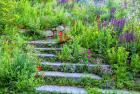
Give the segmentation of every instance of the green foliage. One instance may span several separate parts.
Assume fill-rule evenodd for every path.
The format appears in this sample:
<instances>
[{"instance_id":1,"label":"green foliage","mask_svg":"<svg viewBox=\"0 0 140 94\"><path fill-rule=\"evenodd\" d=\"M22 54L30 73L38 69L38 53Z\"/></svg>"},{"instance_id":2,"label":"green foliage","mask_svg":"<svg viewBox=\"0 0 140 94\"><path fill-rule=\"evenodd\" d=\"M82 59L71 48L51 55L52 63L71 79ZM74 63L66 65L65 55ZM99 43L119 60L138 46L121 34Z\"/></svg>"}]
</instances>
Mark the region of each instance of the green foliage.
<instances>
[{"instance_id":1,"label":"green foliage","mask_svg":"<svg viewBox=\"0 0 140 94\"><path fill-rule=\"evenodd\" d=\"M123 65L127 65L128 52L127 52L125 48L121 47L117 48L113 47L112 49L108 49L107 54L108 54L108 58L110 62L110 64L116 64Z\"/></svg>"},{"instance_id":2,"label":"green foliage","mask_svg":"<svg viewBox=\"0 0 140 94\"><path fill-rule=\"evenodd\" d=\"M133 54L131 58L131 68L134 73L136 72L136 73L140 71L140 56L137 54Z\"/></svg>"},{"instance_id":3,"label":"green foliage","mask_svg":"<svg viewBox=\"0 0 140 94\"><path fill-rule=\"evenodd\" d=\"M71 58L71 56L72 50L69 46L65 45L64 44L63 49L60 55L59 56L60 59L65 60L70 60Z\"/></svg>"},{"instance_id":4,"label":"green foliage","mask_svg":"<svg viewBox=\"0 0 140 94\"><path fill-rule=\"evenodd\" d=\"M128 56L128 52L124 49L126 48L120 47L118 48L113 48L108 50L108 58L110 62L110 63L112 66L115 77L116 85L117 88L121 88L124 87L126 81L129 81L130 77L129 79L127 68L129 67L127 67L128 65L127 60Z\"/></svg>"},{"instance_id":5,"label":"green foliage","mask_svg":"<svg viewBox=\"0 0 140 94\"><path fill-rule=\"evenodd\" d=\"M9 26L16 24L14 23L15 19L15 14L14 16L13 11L15 3L16 2L9 0L11 1L7 0L1 0L0 3L0 34L3 33L2 31L5 27L6 26L8 25Z\"/></svg>"},{"instance_id":6,"label":"green foliage","mask_svg":"<svg viewBox=\"0 0 140 94\"><path fill-rule=\"evenodd\" d=\"M139 22L136 20L139 16L138 6L136 6L131 10L136 10L138 11L134 17L130 20L126 19L126 22L122 32L114 31L111 24L110 19L110 9L114 7L117 9L113 16L117 19L124 17L128 18L127 17L128 12L130 12L131 8L125 9L121 6L120 7L121 0L109 0L109 2L99 8L96 7L91 4L90 5L75 3L57 4L57 1L53 0L0 0L0 34L7 34L4 36L0 36L0 82L0 93L22 93L28 91L28 93L32 92L34 86L40 82L31 75L36 72L36 63L39 62L33 54L31 48L24 44L26 39L28 40L35 37L39 37L44 29L50 29L56 27L60 25L68 25L70 28L70 32L65 31L65 33L71 35L72 40L64 46L62 51L59 55L59 59L60 59L66 62L67 61L79 63L81 59L82 60L87 63L89 62L88 55L87 53L81 54L84 49L90 49L93 53L91 61L96 57L100 57L103 59L103 63L107 63L110 64L112 71L112 75L111 80L114 80L116 88L125 88L132 89L135 87L138 91L140 86L135 83L137 83L135 77L138 77L140 68L140 32ZM135 34L135 39L130 42L124 42L120 43L119 38L120 34L123 34L127 30L131 31ZM70 80L64 79L57 79L52 79L47 80L49 83L49 80L53 83L58 82L59 85L78 85L82 81L73 80L70 84ZM85 65L84 67L77 67L76 72L84 72L99 73L99 68L88 71L88 69ZM93 80L83 79L81 84L84 86L92 86L100 84L98 83L94 83ZM95 12L101 12L100 30L98 30L97 13ZM69 69L65 66L63 66L57 70L64 71L72 71L73 73L74 69ZM21 35L17 29L28 29L26 35ZM99 94L101 93L93 89L89 88L88 90L91 94L95 93ZM107 19L107 26L103 26L103 22ZM46 67L48 71L54 68ZM109 78L108 74L102 77ZM102 82L106 82L105 78ZM139 4L137 0L136 5ZM127 5L133 5L132 3ZM30 39L27 35L30 35Z\"/></svg>"},{"instance_id":7,"label":"green foliage","mask_svg":"<svg viewBox=\"0 0 140 94\"><path fill-rule=\"evenodd\" d=\"M0 92L3 93L9 93L14 92L12 93L20 92L31 91L35 89L33 87L39 83L41 81L37 80L35 82L35 77L31 74L36 72L36 68L35 64L39 61L38 60L32 57L32 53L29 51L30 49L29 47L25 48L23 47L23 43L25 43L25 42L18 33L13 33L16 35L11 34L10 36L5 36L0 38L1 42L0 45L0 67L0 87L3 91ZM9 29L9 33L11 31L12 33L12 29ZM23 51L26 50L27 52ZM33 61L35 62L32 62Z\"/></svg>"},{"instance_id":8,"label":"green foliage","mask_svg":"<svg viewBox=\"0 0 140 94\"><path fill-rule=\"evenodd\" d=\"M89 94L102 94L102 92L99 92L98 89L94 88L89 88L87 89L88 93Z\"/></svg>"}]
</instances>

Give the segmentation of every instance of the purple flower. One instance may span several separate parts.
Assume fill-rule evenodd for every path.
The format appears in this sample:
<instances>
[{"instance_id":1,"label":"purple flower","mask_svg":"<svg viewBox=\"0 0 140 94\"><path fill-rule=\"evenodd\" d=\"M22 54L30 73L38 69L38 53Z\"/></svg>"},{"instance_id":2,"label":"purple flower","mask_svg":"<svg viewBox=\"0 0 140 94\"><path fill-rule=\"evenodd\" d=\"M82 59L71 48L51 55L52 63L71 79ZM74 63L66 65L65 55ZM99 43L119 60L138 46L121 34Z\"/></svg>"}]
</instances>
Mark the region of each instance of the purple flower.
<instances>
[{"instance_id":1,"label":"purple flower","mask_svg":"<svg viewBox=\"0 0 140 94\"><path fill-rule=\"evenodd\" d=\"M91 50L89 48L88 50L88 54L91 54Z\"/></svg>"},{"instance_id":2,"label":"purple flower","mask_svg":"<svg viewBox=\"0 0 140 94\"><path fill-rule=\"evenodd\" d=\"M114 27L115 31L119 31L118 30L120 31L121 29L121 32L125 24L126 20L127 19L123 18L118 19L112 18L110 21L111 23Z\"/></svg>"},{"instance_id":3,"label":"purple flower","mask_svg":"<svg viewBox=\"0 0 140 94\"><path fill-rule=\"evenodd\" d=\"M133 41L135 38L135 36L133 32L126 31L125 33L119 36L119 41L122 42L124 41L129 42Z\"/></svg>"},{"instance_id":4,"label":"purple flower","mask_svg":"<svg viewBox=\"0 0 140 94\"><path fill-rule=\"evenodd\" d=\"M125 23L125 18L121 18L117 20L114 18L111 19L111 24L116 26L123 27Z\"/></svg>"},{"instance_id":5,"label":"purple flower","mask_svg":"<svg viewBox=\"0 0 140 94\"><path fill-rule=\"evenodd\" d=\"M80 60L80 63L84 63L84 61L82 60Z\"/></svg>"},{"instance_id":6,"label":"purple flower","mask_svg":"<svg viewBox=\"0 0 140 94\"><path fill-rule=\"evenodd\" d=\"M116 8L114 7L110 9L110 14L114 14L116 12Z\"/></svg>"},{"instance_id":7,"label":"purple flower","mask_svg":"<svg viewBox=\"0 0 140 94\"><path fill-rule=\"evenodd\" d=\"M106 27L108 23L106 22L108 21L103 21L103 26Z\"/></svg>"},{"instance_id":8,"label":"purple flower","mask_svg":"<svg viewBox=\"0 0 140 94\"><path fill-rule=\"evenodd\" d=\"M112 25L115 25L117 21L115 18L112 18L110 21Z\"/></svg>"},{"instance_id":9,"label":"purple flower","mask_svg":"<svg viewBox=\"0 0 140 94\"><path fill-rule=\"evenodd\" d=\"M92 56L88 55L88 59L92 58L90 57Z\"/></svg>"},{"instance_id":10,"label":"purple flower","mask_svg":"<svg viewBox=\"0 0 140 94\"><path fill-rule=\"evenodd\" d=\"M57 2L61 3L65 3L69 1L67 0L60 0Z\"/></svg>"},{"instance_id":11,"label":"purple flower","mask_svg":"<svg viewBox=\"0 0 140 94\"><path fill-rule=\"evenodd\" d=\"M118 25L119 27L123 27L125 23L125 18L122 18L118 20Z\"/></svg>"}]
</instances>

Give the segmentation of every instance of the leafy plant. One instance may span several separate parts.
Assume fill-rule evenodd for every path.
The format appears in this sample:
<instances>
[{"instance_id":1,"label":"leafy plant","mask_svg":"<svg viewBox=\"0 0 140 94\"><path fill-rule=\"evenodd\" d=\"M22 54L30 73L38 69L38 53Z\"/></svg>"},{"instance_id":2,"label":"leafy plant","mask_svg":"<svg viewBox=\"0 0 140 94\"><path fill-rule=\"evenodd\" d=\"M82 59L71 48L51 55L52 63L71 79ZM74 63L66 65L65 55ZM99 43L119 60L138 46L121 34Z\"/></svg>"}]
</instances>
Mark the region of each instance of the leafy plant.
<instances>
[{"instance_id":1,"label":"leafy plant","mask_svg":"<svg viewBox=\"0 0 140 94\"><path fill-rule=\"evenodd\" d=\"M0 44L0 63L0 88L1 88L3 92L1 93L11 93L22 92L33 91L34 89L33 87L38 84L38 83L42 81L37 80L35 82L35 77L31 74L36 72L36 66L35 66L38 61L38 60L32 57L31 52L29 52L29 48L26 48L26 50L23 46L24 41L19 34L14 34L16 35L11 34L8 38L8 36L4 37L1 37L0 40L2 40L2 42ZM9 32L13 30L11 29L9 29ZM8 51L9 53L6 52ZM31 62L34 61L36 62Z\"/></svg>"}]
</instances>

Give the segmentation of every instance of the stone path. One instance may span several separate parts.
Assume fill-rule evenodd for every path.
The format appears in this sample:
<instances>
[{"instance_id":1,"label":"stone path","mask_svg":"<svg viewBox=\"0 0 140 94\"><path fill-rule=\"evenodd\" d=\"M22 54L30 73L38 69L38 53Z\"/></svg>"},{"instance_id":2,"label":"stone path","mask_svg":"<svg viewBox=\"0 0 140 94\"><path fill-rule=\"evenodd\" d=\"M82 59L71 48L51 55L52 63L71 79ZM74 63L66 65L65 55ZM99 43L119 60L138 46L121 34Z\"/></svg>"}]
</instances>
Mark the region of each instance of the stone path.
<instances>
[{"instance_id":1,"label":"stone path","mask_svg":"<svg viewBox=\"0 0 140 94\"><path fill-rule=\"evenodd\" d=\"M42 70L44 71L40 71L37 73L39 77L56 77L60 78L60 79L64 77L65 78L69 79L70 78L78 79L81 78L85 78L89 77L93 79L94 80L99 80L103 79L99 76L95 74L83 73L75 73L77 72L73 73L66 72L54 71L48 71ZM86 90L87 89L77 87L69 86L60 86L56 84L57 85L44 85L37 87L34 88L39 92L58 92L60 94L88 94ZM62 47L58 48L50 47L49 49L48 46L47 45L55 43L55 45L59 44L52 39L52 42L49 38L49 41L41 40L33 41L29 42L29 44L33 44L37 47L34 49L40 52L40 53L41 54L38 54L39 58L55 58L58 56L54 54L52 53L53 54L48 54L49 51L61 51L62 49ZM96 64L80 64L65 62L65 63L57 61L53 62L47 61L45 61L41 63L43 67L44 66L48 65L55 68L60 68L62 66L69 67L73 68L71 67L77 68L79 66L86 66L90 69L91 68L93 68L100 65ZM102 92L102 94L140 94L139 92L131 92L123 90L110 90L98 89L96 90ZM43 45L42 49L40 46L38 49L38 44L45 45L47 46L46 49ZM103 64L99 66L104 67L110 68L109 67L109 65ZM45 53L41 53L42 52L43 51L47 52Z\"/></svg>"},{"instance_id":2,"label":"stone path","mask_svg":"<svg viewBox=\"0 0 140 94\"><path fill-rule=\"evenodd\" d=\"M56 48L52 46L60 44L58 42L53 40L54 39L51 39L47 40L41 40L31 41L27 43L32 44L36 46L36 48L34 50L38 52L37 55L39 58L44 59L44 62L42 62L42 66L44 66L48 65L55 68L58 68L64 65L64 66L75 67L75 68L79 66L85 66L85 65L89 67L87 68L92 68L98 66L100 65L95 64L97 65L91 64L83 64L67 63L69 62L65 63L64 63L57 61L53 62L47 61L46 62L44 58L55 58L58 56L52 53L47 54L49 53L47 52L54 51L61 51L62 49L61 47L57 46L57 48ZM42 70L44 71L40 71L36 74L40 77L54 77L63 78L61 77L69 79L70 78L78 79L85 78L90 78L94 80L99 80L103 79L99 76L94 74L84 73L75 73L77 72L73 73L66 72L54 71L48 71ZM82 88L67 86L57 86L48 85L44 86L36 87L37 92L38 91L55 92L55 91L60 93L71 94L87 94L86 90ZM109 67L109 65L101 65L101 67ZM49 47L47 46L50 44L55 44ZM41 44L42 46L42 47L40 46Z\"/></svg>"},{"instance_id":3,"label":"stone path","mask_svg":"<svg viewBox=\"0 0 140 94\"><path fill-rule=\"evenodd\" d=\"M37 56L40 58L45 60L45 58L57 58L57 55L53 53L48 53L51 51L61 51L62 49L62 47L61 46L57 46L59 45L58 41L56 41L53 39L49 39L45 40L37 40L28 42L29 44L34 45L36 46L35 51L39 52L39 55L37 52ZM64 72L58 71L54 71L42 70L44 71L40 71L36 74L40 77L56 77L62 79L60 78L64 78L63 77L68 79L71 78L77 79L81 78L85 78L89 77L93 79L94 80L99 80L103 79L99 76L95 74L85 73L79 73L73 72L75 73ZM51 93L54 92L58 92L60 94L87 94L87 93L86 89L77 87L69 86L60 86L56 84L57 85L44 85L37 87L35 87L36 91L43 92L47 92ZM72 67L77 68L79 66L86 66L90 69L94 68L95 67L99 65L97 64L78 64L74 63L66 62L65 63L57 61L53 62L49 61L45 61L41 63L41 66L50 66L56 69L57 68L61 68L61 66L65 66L67 69L67 67L74 68ZM132 92L121 90L111 90L95 89L98 91L102 92L102 94L140 94L140 93L136 92ZM110 66L105 64L102 64L101 67L107 67L109 69ZM44 52L46 53L41 53Z\"/></svg>"},{"instance_id":4,"label":"stone path","mask_svg":"<svg viewBox=\"0 0 140 94\"><path fill-rule=\"evenodd\" d=\"M37 86L36 90L42 92L46 92L44 91L51 92L59 92L59 94L60 94L61 91L61 94L88 94L88 91L87 93L86 89L81 88L77 87L67 86L61 86L49 85L46 85L38 87ZM102 93L103 94L140 94L139 92L130 91L124 90L111 90L107 89L109 90L95 88L96 91L97 89L97 91Z\"/></svg>"}]
</instances>

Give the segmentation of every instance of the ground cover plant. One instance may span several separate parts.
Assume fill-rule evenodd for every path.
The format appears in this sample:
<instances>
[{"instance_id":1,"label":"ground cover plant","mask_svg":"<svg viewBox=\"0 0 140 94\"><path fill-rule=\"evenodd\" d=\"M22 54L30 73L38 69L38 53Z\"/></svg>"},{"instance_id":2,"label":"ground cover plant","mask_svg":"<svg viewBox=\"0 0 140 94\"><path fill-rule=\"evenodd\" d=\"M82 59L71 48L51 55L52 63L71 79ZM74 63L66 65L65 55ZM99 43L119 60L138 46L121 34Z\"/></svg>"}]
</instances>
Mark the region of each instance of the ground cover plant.
<instances>
[{"instance_id":1,"label":"ground cover plant","mask_svg":"<svg viewBox=\"0 0 140 94\"><path fill-rule=\"evenodd\" d=\"M140 91L140 8L140 0L108 0L103 3L97 1L99 0L0 0L0 67L0 93L8 93L12 94L19 93L25 93L29 94L29 92L38 94L34 89L34 87L39 85L42 83L46 83L62 85L81 86L87 88L88 94L100 94L100 92L93 89L94 87L98 88L111 89L122 89ZM92 73L100 75L103 79L100 81L95 82L90 79L83 79L79 80L79 82L74 79L68 80L64 78L61 79L57 78L46 78L45 81L42 79L36 79L33 73L37 72L36 67L40 64L41 60L33 53L33 47L26 43L30 40L36 39L45 38L44 31L46 30L50 30L60 25L68 28L63 31L65 35L64 39L66 37L70 39L69 41L65 43L63 47L61 52L55 52L58 56L57 60L60 60L65 63L70 62L74 64L86 64L85 66L74 68L70 68L65 66L60 66L60 68L55 68L48 66L43 66L44 70L68 72L75 73L73 72L83 73ZM96 64L99 66L95 69L89 69L86 65L89 64ZM106 67L101 67L102 64L106 64L110 65L110 70ZM55 40L60 40L58 35ZM50 59L50 61L55 61L55 59ZM25 32L20 32L23 30Z\"/></svg>"}]
</instances>

